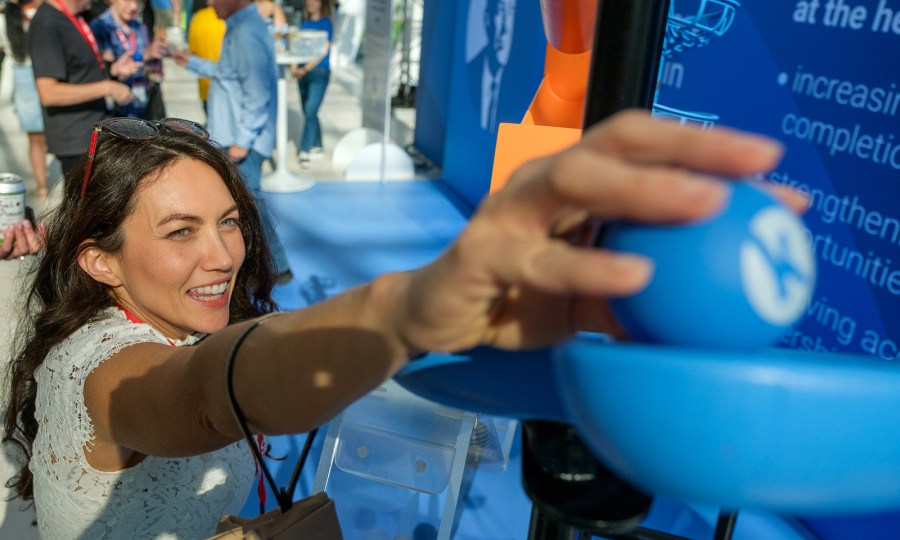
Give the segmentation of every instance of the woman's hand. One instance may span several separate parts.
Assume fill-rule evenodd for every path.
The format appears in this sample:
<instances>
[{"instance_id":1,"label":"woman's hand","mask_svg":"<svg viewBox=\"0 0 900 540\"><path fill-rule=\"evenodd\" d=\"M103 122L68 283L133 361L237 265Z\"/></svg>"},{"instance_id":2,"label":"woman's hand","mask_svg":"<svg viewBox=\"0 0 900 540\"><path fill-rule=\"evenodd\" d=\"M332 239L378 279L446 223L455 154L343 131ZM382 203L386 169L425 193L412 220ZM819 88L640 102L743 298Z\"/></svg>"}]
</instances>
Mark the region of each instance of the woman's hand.
<instances>
[{"instance_id":1,"label":"woman's hand","mask_svg":"<svg viewBox=\"0 0 900 540\"><path fill-rule=\"evenodd\" d=\"M146 59L150 59L159 60L166 56L169 52L167 43L163 40L156 39L147 46L144 51L144 55Z\"/></svg>"},{"instance_id":2,"label":"woman's hand","mask_svg":"<svg viewBox=\"0 0 900 540\"><path fill-rule=\"evenodd\" d=\"M291 73L293 77L297 80L303 79L308 72L305 66L300 66L293 65L291 68Z\"/></svg>"},{"instance_id":3,"label":"woman's hand","mask_svg":"<svg viewBox=\"0 0 900 540\"><path fill-rule=\"evenodd\" d=\"M107 80L107 90L106 94L111 97L116 104L121 105L127 104L132 101L133 97L130 87L123 83L111 80Z\"/></svg>"},{"instance_id":4,"label":"woman's hand","mask_svg":"<svg viewBox=\"0 0 900 540\"><path fill-rule=\"evenodd\" d=\"M186 67L190 58L191 54L187 51L173 50L169 51L171 57L178 65L182 67Z\"/></svg>"},{"instance_id":5,"label":"woman's hand","mask_svg":"<svg viewBox=\"0 0 900 540\"><path fill-rule=\"evenodd\" d=\"M249 149L233 144L228 148L227 152L229 157L233 163L239 163L243 161L249 154Z\"/></svg>"},{"instance_id":6,"label":"woman's hand","mask_svg":"<svg viewBox=\"0 0 900 540\"><path fill-rule=\"evenodd\" d=\"M135 61L130 53L125 53L110 65L110 74L120 80L126 80L143 68L144 64L142 61Z\"/></svg>"},{"instance_id":7,"label":"woman's hand","mask_svg":"<svg viewBox=\"0 0 900 540\"><path fill-rule=\"evenodd\" d=\"M43 246L43 241L45 230L43 224L38 224L36 228L32 226L31 221L25 219L8 226L2 231L3 239L0 245L0 259L11 259L27 255L37 254Z\"/></svg>"},{"instance_id":8,"label":"woman's hand","mask_svg":"<svg viewBox=\"0 0 900 540\"><path fill-rule=\"evenodd\" d=\"M487 198L455 243L434 263L407 275L396 327L410 351L458 351L482 344L505 348L542 347L580 330L619 332L605 299L635 293L645 287L653 271L651 260L591 247L592 231L600 221L620 219L652 223L675 223L699 219L710 215L723 204L726 194L721 177L741 177L767 171L776 165L783 151L775 141L722 128L705 131L651 118L645 112L625 111L588 131L579 143L559 154L530 162L518 170L503 189ZM782 198L797 209L806 202L799 194L782 192Z\"/></svg>"}]
</instances>

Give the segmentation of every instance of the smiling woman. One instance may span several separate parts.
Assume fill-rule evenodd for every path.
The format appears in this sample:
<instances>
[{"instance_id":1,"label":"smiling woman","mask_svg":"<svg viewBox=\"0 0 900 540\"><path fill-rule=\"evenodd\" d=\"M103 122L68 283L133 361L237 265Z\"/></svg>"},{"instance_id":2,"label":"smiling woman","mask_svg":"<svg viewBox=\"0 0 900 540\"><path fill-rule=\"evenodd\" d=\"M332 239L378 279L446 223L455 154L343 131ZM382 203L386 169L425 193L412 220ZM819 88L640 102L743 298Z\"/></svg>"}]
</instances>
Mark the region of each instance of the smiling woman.
<instances>
[{"instance_id":1,"label":"smiling woman","mask_svg":"<svg viewBox=\"0 0 900 540\"><path fill-rule=\"evenodd\" d=\"M157 475L171 479L178 497L197 493L198 472L224 467L230 480L230 497L221 498L220 489L209 491L221 500L180 525L182 531L207 531L222 512L239 510L254 472L248 451L237 444L203 457L173 460L147 456L153 445L132 444L136 430L149 429L148 437L166 438L161 425L143 421L124 428L117 416L141 415L131 407L162 413L170 425L191 414L185 398L196 394L189 384L171 383L172 393L152 389L175 373L144 376L152 366L175 366L176 346L195 343L202 334L216 332L229 324L271 311L272 268L253 201L227 157L203 138L146 122L142 133L156 133L154 138L111 136L99 126L91 157L75 168L63 202L49 220L48 235L53 238L38 269L29 299L32 319L16 365L13 400L7 426L30 459L30 468L22 468L18 486L21 495L35 497L42 535L56 537L105 537L117 534L113 519L125 505L139 502L144 509L128 525L137 536L156 535L173 524L164 518L173 507L156 505L152 492L132 490ZM112 392L129 376L141 379L140 399L113 403ZM196 452L175 446L157 454L185 456ZM64 501L78 502L77 515L59 509L73 507ZM244 266L247 252L253 260Z\"/></svg>"},{"instance_id":2,"label":"smiling woman","mask_svg":"<svg viewBox=\"0 0 900 540\"><path fill-rule=\"evenodd\" d=\"M299 433L318 427L374 388L422 351L461 351L481 344L517 350L545 346L581 330L614 330L606 298L634 293L646 285L652 270L646 259L560 240L587 237L566 232L591 229L594 218L673 223L708 217L720 207L727 191L711 175L741 177L773 167L780 153L776 143L723 130L701 131L652 120L644 112L620 114L586 133L583 141L563 153L524 165L501 191L488 198L459 237L438 259L418 270L389 274L305 309L273 316L235 347L252 320L276 309L270 297L275 271L255 203L228 155L181 121L149 122L135 119L97 124L89 160L82 157L66 179L64 199L48 221L45 253L33 277L13 359L4 440L20 448L23 466L11 483L22 498L35 500L40 531L45 538L201 538L210 536L220 515L238 512L254 479L254 462L228 402L226 366L231 348L237 348L233 379L236 398L254 433Z\"/></svg>"},{"instance_id":3,"label":"smiling woman","mask_svg":"<svg viewBox=\"0 0 900 540\"><path fill-rule=\"evenodd\" d=\"M126 240L119 253L111 254L90 245L79 254L79 264L95 280L108 286L118 306L159 330L170 339L182 339L197 332L213 333L229 323L229 298L245 255L245 247L239 226L237 205L213 168L201 161L179 160L159 173L159 177L140 191L134 212L122 223L122 231ZM182 178L191 178L192 182L184 182Z\"/></svg>"}]
</instances>

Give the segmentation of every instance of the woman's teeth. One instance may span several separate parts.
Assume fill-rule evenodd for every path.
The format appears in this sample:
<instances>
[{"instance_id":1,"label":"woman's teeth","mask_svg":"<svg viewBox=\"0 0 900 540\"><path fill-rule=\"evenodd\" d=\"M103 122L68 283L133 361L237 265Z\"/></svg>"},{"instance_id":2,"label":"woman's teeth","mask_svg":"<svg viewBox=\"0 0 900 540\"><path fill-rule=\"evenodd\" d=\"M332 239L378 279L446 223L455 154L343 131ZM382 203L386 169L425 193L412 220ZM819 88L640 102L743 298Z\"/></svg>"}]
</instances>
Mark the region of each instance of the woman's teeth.
<instances>
[{"instance_id":1,"label":"woman's teeth","mask_svg":"<svg viewBox=\"0 0 900 540\"><path fill-rule=\"evenodd\" d=\"M190 289L189 293L199 296L215 296L224 293L227 288L228 282L224 282L219 284L201 287L194 288Z\"/></svg>"}]
</instances>

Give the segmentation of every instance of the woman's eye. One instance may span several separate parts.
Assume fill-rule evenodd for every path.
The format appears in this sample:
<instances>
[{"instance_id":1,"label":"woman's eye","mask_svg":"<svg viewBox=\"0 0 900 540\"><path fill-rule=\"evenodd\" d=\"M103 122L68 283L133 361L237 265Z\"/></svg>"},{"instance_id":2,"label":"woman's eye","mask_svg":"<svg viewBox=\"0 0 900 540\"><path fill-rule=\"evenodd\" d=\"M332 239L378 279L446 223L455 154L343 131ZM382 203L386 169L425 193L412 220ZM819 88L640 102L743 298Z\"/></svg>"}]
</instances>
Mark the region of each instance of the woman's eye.
<instances>
[{"instance_id":1,"label":"woman's eye","mask_svg":"<svg viewBox=\"0 0 900 540\"><path fill-rule=\"evenodd\" d=\"M227 218L222 221L222 226L227 227L237 227L239 223L238 222L238 218L237 218L231 217L233 218Z\"/></svg>"},{"instance_id":2,"label":"woman's eye","mask_svg":"<svg viewBox=\"0 0 900 540\"><path fill-rule=\"evenodd\" d=\"M187 228L183 228L172 232L167 235L168 237L173 238L179 238L184 237L188 235L190 231L191 230Z\"/></svg>"}]
</instances>

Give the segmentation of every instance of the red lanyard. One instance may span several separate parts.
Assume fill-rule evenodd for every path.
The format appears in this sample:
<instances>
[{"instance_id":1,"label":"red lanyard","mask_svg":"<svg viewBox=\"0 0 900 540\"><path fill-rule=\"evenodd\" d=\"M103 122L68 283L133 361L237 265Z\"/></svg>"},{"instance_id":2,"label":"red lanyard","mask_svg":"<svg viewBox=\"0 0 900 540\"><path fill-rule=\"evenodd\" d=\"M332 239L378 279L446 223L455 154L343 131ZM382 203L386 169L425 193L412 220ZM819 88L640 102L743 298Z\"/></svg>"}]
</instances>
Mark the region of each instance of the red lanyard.
<instances>
[{"instance_id":1,"label":"red lanyard","mask_svg":"<svg viewBox=\"0 0 900 540\"><path fill-rule=\"evenodd\" d=\"M137 45L135 33L133 30L128 33L129 41L127 42L125 38L125 34L122 29L118 28L116 30L116 34L118 38L125 50L133 55L137 52ZM130 41L130 47L128 46Z\"/></svg>"},{"instance_id":2,"label":"red lanyard","mask_svg":"<svg viewBox=\"0 0 900 540\"><path fill-rule=\"evenodd\" d=\"M255 463L257 478L257 493L260 505L260 514L264 513L267 496L266 488L263 479L263 474L259 463ZM265 456L265 450L264 434L257 434L257 443L261 456Z\"/></svg>"},{"instance_id":3,"label":"red lanyard","mask_svg":"<svg viewBox=\"0 0 900 540\"><path fill-rule=\"evenodd\" d=\"M143 324L145 323L128 310L122 306L117 304L116 307L125 315L127 320L135 324ZM171 340L167 338L166 339L170 345L174 346L176 344Z\"/></svg>"},{"instance_id":4,"label":"red lanyard","mask_svg":"<svg viewBox=\"0 0 900 540\"><path fill-rule=\"evenodd\" d=\"M106 63L102 58L95 38L89 26L81 16L75 17L64 4L64 0L57 0L54 3L58 8L70 21L74 25L86 42L90 45L101 70L106 70Z\"/></svg>"}]
</instances>

